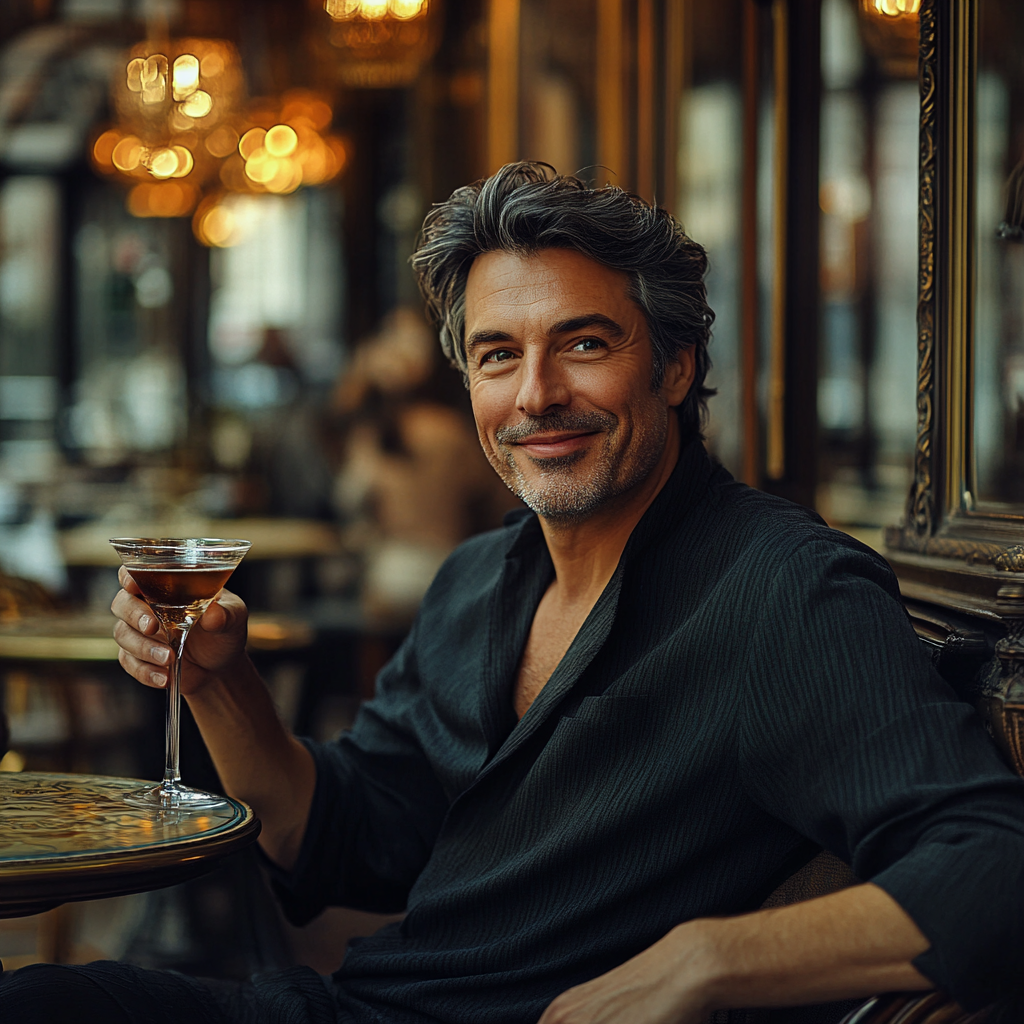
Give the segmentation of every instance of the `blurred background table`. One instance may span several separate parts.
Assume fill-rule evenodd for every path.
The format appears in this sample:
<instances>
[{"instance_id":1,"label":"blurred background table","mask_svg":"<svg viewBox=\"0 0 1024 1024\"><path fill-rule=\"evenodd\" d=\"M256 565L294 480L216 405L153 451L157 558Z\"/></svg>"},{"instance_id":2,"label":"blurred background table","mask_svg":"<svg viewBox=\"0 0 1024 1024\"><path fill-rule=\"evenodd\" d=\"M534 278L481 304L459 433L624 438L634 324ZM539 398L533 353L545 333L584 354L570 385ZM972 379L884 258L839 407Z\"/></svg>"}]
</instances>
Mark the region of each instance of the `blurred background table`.
<instances>
[{"instance_id":1,"label":"blurred background table","mask_svg":"<svg viewBox=\"0 0 1024 1024\"><path fill-rule=\"evenodd\" d=\"M157 522L133 529L131 536L199 536L233 538L243 538L251 541L252 546L246 557L247 562L333 555L341 550L338 532L331 523L311 519L247 517L243 519L194 520ZM110 523L94 521L61 531L60 546L65 564L69 567L117 567L121 563L109 543L109 537L123 535L113 531Z\"/></svg>"},{"instance_id":2,"label":"blurred background table","mask_svg":"<svg viewBox=\"0 0 1024 1024\"><path fill-rule=\"evenodd\" d=\"M248 805L229 799L225 807L189 817L170 812L148 813L123 804L124 794L145 784L135 780L93 776L40 773L0 773L0 918L32 914L68 902L152 890L197 877L211 870L227 855L253 843L261 828Z\"/></svg>"},{"instance_id":3,"label":"blurred background table","mask_svg":"<svg viewBox=\"0 0 1024 1024\"><path fill-rule=\"evenodd\" d=\"M118 646L112 635L115 619L111 614L74 612L51 612L26 617L8 622L0 622L0 661L92 662L118 660ZM257 651L275 651L303 648L313 640L313 629L302 620L283 615L253 614L249 620L248 648Z\"/></svg>"}]
</instances>

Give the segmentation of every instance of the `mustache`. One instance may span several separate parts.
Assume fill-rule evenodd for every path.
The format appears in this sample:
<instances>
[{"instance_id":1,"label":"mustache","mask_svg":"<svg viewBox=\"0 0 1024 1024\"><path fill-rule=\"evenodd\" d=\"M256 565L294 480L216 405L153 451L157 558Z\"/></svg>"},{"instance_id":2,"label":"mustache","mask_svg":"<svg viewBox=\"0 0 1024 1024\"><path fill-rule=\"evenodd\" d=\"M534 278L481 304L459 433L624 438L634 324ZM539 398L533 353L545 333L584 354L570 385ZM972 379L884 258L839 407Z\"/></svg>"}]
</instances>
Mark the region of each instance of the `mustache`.
<instances>
[{"instance_id":1,"label":"mustache","mask_svg":"<svg viewBox=\"0 0 1024 1024\"><path fill-rule=\"evenodd\" d=\"M613 429L617 423L617 418L611 414L594 411L586 412L558 412L538 417L528 417L518 423L498 428L495 432L496 441L502 445L518 443L536 434L546 432L592 432Z\"/></svg>"}]
</instances>

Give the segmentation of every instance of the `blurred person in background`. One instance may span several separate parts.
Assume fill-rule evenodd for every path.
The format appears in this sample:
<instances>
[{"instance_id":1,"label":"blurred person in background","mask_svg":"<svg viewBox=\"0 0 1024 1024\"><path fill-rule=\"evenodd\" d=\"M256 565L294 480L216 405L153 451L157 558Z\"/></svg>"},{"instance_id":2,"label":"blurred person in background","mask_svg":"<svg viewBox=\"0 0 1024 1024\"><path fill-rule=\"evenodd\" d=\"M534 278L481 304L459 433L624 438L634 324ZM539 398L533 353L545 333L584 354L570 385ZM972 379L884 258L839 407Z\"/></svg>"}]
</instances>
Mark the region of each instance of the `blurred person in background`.
<instances>
[{"instance_id":1,"label":"blurred person in background","mask_svg":"<svg viewBox=\"0 0 1024 1024\"><path fill-rule=\"evenodd\" d=\"M519 504L489 468L467 415L465 390L438 357L436 338L417 311L400 307L385 317L378 332L361 343L335 391L335 412L340 416L344 439L342 462L333 486L335 506L346 526L349 546L363 558L362 601L371 621L409 622L441 564L458 544L470 536L500 524L503 513Z\"/></svg>"}]
</instances>

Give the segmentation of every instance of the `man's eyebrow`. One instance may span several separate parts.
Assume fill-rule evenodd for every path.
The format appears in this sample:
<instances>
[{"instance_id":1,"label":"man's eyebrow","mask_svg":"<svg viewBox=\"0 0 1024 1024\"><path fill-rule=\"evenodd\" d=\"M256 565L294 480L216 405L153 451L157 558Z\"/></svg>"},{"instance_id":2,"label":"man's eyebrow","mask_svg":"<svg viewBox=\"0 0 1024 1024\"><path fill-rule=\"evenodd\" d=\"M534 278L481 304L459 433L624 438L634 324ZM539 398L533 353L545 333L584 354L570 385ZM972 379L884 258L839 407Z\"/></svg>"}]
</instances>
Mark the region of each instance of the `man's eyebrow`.
<instances>
[{"instance_id":1,"label":"man's eyebrow","mask_svg":"<svg viewBox=\"0 0 1024 1024\"><path fill-rule=\"evenodd\" d=\"M606 315L597 312L580 315L557 322L551 327L548 333L552 335L570 333L591 327L601 327L618 338L627 334L622 326ZM498 330L478 330L470 334L466 342L466 351L468 355L476 346L497 342L509 342L512 336L506 332Z\"/></svg>"},{"instance_id":2,"label":"man's eyebrow","mask_svg":"<svg viewBox=\"0 0 1024 1024\"><path fill-rule=\"evenodd\" d=\"M623 336L627 333L622 326L604 314L598 313L591 313L577 316L558 322L551 327L549 334L555 334L572 333L590 327L602 327L615 336Z\"/></svg>"},{"instance_id":3,"label":"man's eyebrow","mask_svg":"<svg viewBox=\"0 0 1024 1024\"><path fill-rule=\"evenodd\" d=\"M479 345L495 342L506 342L511 340L511 336L505 332L497 330L480 330L472 333L467 340L465 347L468 354L475 347Z\"/></svg>"}]
</instances>

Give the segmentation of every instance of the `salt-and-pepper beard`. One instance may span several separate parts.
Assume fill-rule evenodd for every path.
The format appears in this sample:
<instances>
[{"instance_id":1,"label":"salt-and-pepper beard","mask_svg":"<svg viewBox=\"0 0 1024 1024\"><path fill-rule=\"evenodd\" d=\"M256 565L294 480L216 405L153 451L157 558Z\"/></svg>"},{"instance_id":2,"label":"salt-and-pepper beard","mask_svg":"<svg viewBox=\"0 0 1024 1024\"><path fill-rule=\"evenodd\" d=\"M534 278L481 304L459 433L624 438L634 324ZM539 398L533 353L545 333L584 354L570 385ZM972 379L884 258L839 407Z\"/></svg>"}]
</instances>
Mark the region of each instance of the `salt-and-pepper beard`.
<instances>
[{"instance_id":1,"label":"salt-and-pepper beard","mask_svg":"<svg viewBox=\"0 0 1024 1024\"><path fill-rule=\"evenodd\" d=\"M667 436L667 420L663 414L635 423L632 439L626 449L614 451L615 435L619 425L618 416L594 411L553 413L542 417L532 417L510 426L498 428L494 434L500 459L491 459L495 469L512 492L532 510L549 521L569 523L585 519L607 502L635 486L653 471L664 449ZM551 432L599 432L603 449L602 456L582 480L572 468L588 454L582 451L537 460L515 447L516 443L537 434ZM538 487L528 483L518 462L520 458L527 458L549 484ZM627 461L633 455L632 465Z\"/></svg>"}]
</instances>

